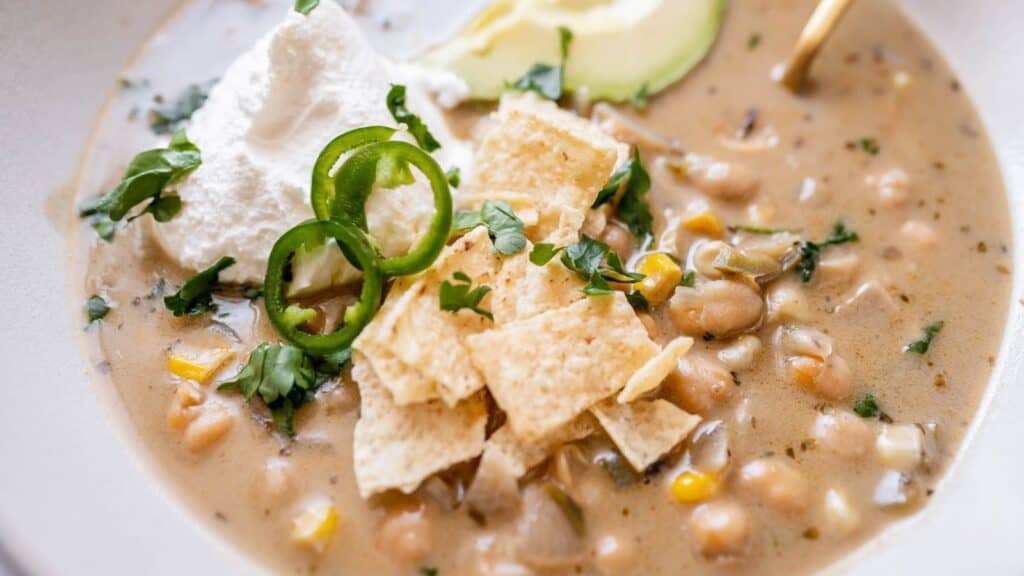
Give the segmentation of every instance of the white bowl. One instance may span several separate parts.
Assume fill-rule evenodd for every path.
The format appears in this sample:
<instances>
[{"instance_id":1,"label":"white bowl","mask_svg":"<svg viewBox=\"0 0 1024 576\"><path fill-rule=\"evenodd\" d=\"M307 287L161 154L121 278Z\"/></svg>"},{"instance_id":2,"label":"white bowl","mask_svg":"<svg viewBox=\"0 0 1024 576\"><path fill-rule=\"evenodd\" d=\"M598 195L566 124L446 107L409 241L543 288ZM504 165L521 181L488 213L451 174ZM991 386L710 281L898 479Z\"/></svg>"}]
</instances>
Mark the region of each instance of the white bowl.
<instances>
[{"instance_id":1,"label":"white bowl","mask_svg":"<svg viewBox=\"0 0 1024 576\"><path fill-rule=\"evenodd\" d=\"M91 128L120 69L177 2L173 0L59 0L55 1L1 0L0 11L0 124L4 141L0 158L0 264L4 270L0 362L5 380L0 387L0 569L35 574L255 574L263 571L192 519L165 488L146 462L143 450L114 409L109 390L94 387L86 376L77 337L82 329L81 311L69 305L65 230L71 210L68 189ZM1018 548L1024 515L1024 463L1019 445L1024 436L1024 388L1015 384L1022 380L1024 307L1013 305L993 381L958 460L925 510L892 528L834 569L855 574L1024 574L1024 556ZM1011 200L1015 245L1019 246L1024 218L1024 80L1018 61L1024 54L1024 2L1003 0L905 0L906 8L948 58L979 109L1000 157ZM429 13L451 27L450 12L469 13L465 0L432 0ZM1020 294L1024 252L1015 249L1014 295Z\"/></svg>"}]
</instances>

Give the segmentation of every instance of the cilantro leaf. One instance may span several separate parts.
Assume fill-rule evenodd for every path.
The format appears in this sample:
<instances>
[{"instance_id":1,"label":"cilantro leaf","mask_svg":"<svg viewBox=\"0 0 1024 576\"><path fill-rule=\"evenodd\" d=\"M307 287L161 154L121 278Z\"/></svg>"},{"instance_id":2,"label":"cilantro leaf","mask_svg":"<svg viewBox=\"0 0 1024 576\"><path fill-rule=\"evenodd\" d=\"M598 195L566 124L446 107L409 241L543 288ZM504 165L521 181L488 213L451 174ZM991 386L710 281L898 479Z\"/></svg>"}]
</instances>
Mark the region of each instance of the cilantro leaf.
<instances>
[{"instance_id":1,"label":"cilantro leaf","mask_svg":"<svg viewBox=\"0 0 1024 576\"><path fill-rule=\"evenodd\" d=\"M565 249L550 243L539 243L535 244L529 255L529 259L532 264L539 266L544 266L554 258L557 254Z\"/></svg>"},{"instance_id":2,"label":"cilantro leaf","mask_svg":"<svg viewBox=\"0 0 1024 576\"><path fill-rule=\"evenodd\" d=\"M253 350L246 365L233 379L221 384L217 390L238 390L248 401L258 394L270 411L276 426L289 436L294 436L293 420L296 410L304 404L313 400L317 388L325 381L314 359L298 348L287 344L262 343ZM340 366L335 359L321 362L330 370L335 368L340 372Z\"/></svg>"},{"instance_id":3,"label":"cilantro leaf","mask_svg":"<svg viewBox=\"0 0 1024 576\"><path fill-rule=\"evenodd\" d=\"M461 181L461 171L458 166L454 166L446 171L446 178L449 184L453 188L459 188Z\"/></svg>"},{"instance_id":4,"label":"cilantro leaf","mask_svg":"<svg viewBox=\"0 0 1024 576\"><path fill-rule=\"evenodd\" d=\"M184 127L190 119L195 111L202 107L205 103L213 86L217 83L217 78L200 84L191 84L174 102L154 107L150 111L149 125L152 131L157 134L171 134Z\"/></svg>"},{"instance_id":5,"label":"cilantro leaf","mask_svg":"<svg viewBox=\"0 0 1024 576\"><path fill-rule=\"evenodd\" d=\"M633 157L614 172L607 183L598 194L592 207L596 208L614 199L621 189L622 193L617 206L618 216L629 228L634 237L642 239L653 235L653 219L646 197L651 187L650 176L644 168L641 161L639 149L635 147Z\"/></svg>"},{"instance_id":6,"label":"cilantro leaf","mask_svg":"<svg viewBox=\"0 0 1024 576\"><path fill-rule=\"evenodd\" d=\"M494 252L504 255L513 255L523 250L526 246L526 238L523 233L524 223L515 214L512 208L505 200L485 200L480 211L461 211L455 214L453 224L453 231L465 231L480 226L486 226L493 244Z\"/></svg>"},{"instance_id":7,"label":"cilantro leaf","mask_svg":"<svg viewBox=\"0 0 1024 576\"><path fill-rule=\"evenodd\" d=\"M484 224L480 211L460 211L455 213L452 226L452 230L456 232L464 232L472 229L478 226L483 226Z\"/></svg>"},{"instance_id":8,"label":"cilantro leaf","mask_svg":"<svg viewBox=\"0 0 1024 576\"><path fill-rule=\"evenodd\" d=\"M580 279L588 281L582 291L589 296L609 295L615 292L609 283L635 283L643 279L644 275L626 270L618 254L604 243L583 235L580 241L563 248L557 248L550 244L538 244L530 254L530 261L536 265L545 265L557 254L561 251L561 261L564 266L575 273Z\"/></svg>"},{"instance_id":9,"label":"cilantro leaf","mask_svg":"<svg viewBox=\"0 0 1024 576\"><path fill-rule=\"evenodd\" d=\"M419 576L438 576L439 572L436 567L425 566L421 566L419 570Z\"/></svg>"},{"instance_id":10,"label":"cilantro leaf","mask_svg":"<svg viewBox=\"0 0 1024 576\"><path fill-rule=\"evenodd\" d=\"M526 239L523 233L524 223L514 213L511 207L506 201L485 201L481 210L481 218L491 233L495 251L504 255L516 254L524 249L526 245Z\"/></svg>"},{"instance_id":11,"label":"cilantro leaf","mask_svg":"<svg viewBox=\"0 0 1024 576\"><path fill-rule=\"evenodd\" d=\"M86 301L86 310L88 319L90 323L98 321L106 317L110 310L110 307L106 301L101 297L94 294Z\"/></svg>"},{"instance_id":12,"label":"cilantro leaf","mask_svg":"<svg viewBox=\"0 0 1024 576\"><path fill-rule=\"evenodd\" d=\"M534 63L527 72L511 86L517 90L522 91L532 91L547 99L555 101L561 98L563 89L562 82L562 72L561 67L540 63Z\"/></svg>"},{"instance_id":13,"label":"cilantro leaf","mask_svg":"<svg viewBox=\"0 0 1024 576\"><path fill-rule=\"evenodd\" d=\"M645 296L640 292L636 290L633 290L626 295L628 301L636 311L645 312L649 310L649 303Z\"/></svg>"},{"instance_id":14,"label":"cilantro leaf","mask_svg":"<svg viewBox=\"0 0 1024 576\"><path fill-rule=\"evenodd\" d=\"M182 285L178 292L164 298L165 305L176 317L187 316L191 317L201 315L217 308L212 299L212 290L218 280L219 273L235 263L235 259L230 257L223 257L212 266L196 274Z\"/></svg>"},{"instance_id":15,"label":"cilantro leaf","mask_svg":"<svg viewBox=\"0 0 1024 576\"><path fill-rule=\"evenodd\" d=\"M867 393L853 405L853 411L860 416L864 418L876 418L880 413L880 408L875 397L872 393Z\"/></svg>"},{"instance_id":16,"label":"cilantro leaf","mask_svg":"<svg viewBox=\"0 0 1024 576\"><path fill-rule=\"evenodd\" d=\"M919 339L905 345L904 352L914 352L922 355L927 353L933 341L944 326L944 321L938 321L926 326L923 330L923 336Z\"/></svg>"},{"instance_id":17,"label":"cilantro leaf","mask_svg":"<svg viewBox=\"0 0 1024 576\"><path fill-rule=\"evenodd\" d=\"M296 0L294 10L300 14L307 15L319 5L319 0Z\"/></svg>"},{"instance_id":18,"label":"cilantro leaf","mask_svg":"<svg viewBox=\"0 0 1024 576\"><path fill-rule=\"evenodd\" d=\"M396 122L406 125L420 147L428 152L432 152L442 147L419 117L408 110L406 106L406 87L402 85L392 85L386 99L388 109Z\"/></svg>"},{"instance_id":19,"label":"cilantro leaf","mask_svg":"<svg viewBox=\"0 0 1024 576\"><path fill-rule=\"evenodd\" d=\"M838 221L834 225L831 233L823 242L804 241L800 245L799 251L800 257L796 264L795 269L803 283L809 283L813 277L823 248L830 246L859 241L859 235L854 231L848 229L842 221Z\"/></svg>"},{"instance_id":20,"label":"cilantro leaf","mask_svg":"<svg viewBox=\"0 0 1024 576\"><path fill-rule=\"evenodd\" d=\"M485 284L472 289L472 279L463 272L459 271L453 274L454 283L444 280L441 285L439 297L441 310L455 313L463 309L468 309L493 321L493 314L489 311L478 306L482 300L492 289Z\"/></svg>"},{"instance_id":21,"label":"cilantro leaf","mask_svg":"<svg viewBox=\"0 0 1024 576\"><path fill-rule=\"evenodd\" d=\"M631 165L631 171L618 205L618 216L629 228L634 237L642 240L653 235L653 218L646 197L651 187L651 181L649 175L641 164L639 149L635 147L633 157L630 161Z\"/></svg>"},{"instance_id":22,"label":"cilantro leaf","mask_svg":"<svg viewBox=\"0 0 1024 576\"><path fill-rule=\"evenodd\" d=\"M532 91L547 99L555 101L561 98L564 92L564 84L565 68L573 35L567 27L559 27L560 50L561 60L559 65L554 65L543 63L534 63L523 76L512 83L511 87L520 91Z\"/></svg>"},{"instance_id":23,"label":"cilantro leaf","mask_svg":"<svg viewBox=\"0 0 1024 576\"><path fill-rule=\"evenodd\" d=\"M135 220L145 214L151 214L156 221L162 223L170 221L180 210L182 206L182 202L179 196L175 195L169 195L167 196L159 196L153 199L139 214L129 218L129 221Z\"/></svg>"},{"instance_id":24,"label":"cilantro leaf","mask_svg":"<svg viewBox=\"0 0 1024 576\"><path fill-rule=\"evenodd\" d=\"M183 131L179 131L173 138L167 148L153 149L137 154L129 165L120 184L112 191L104 195L87 199L79 204L79 215L88 220L102 237L113 236L114 222L122 220L133 208L146 201L152 200L143 212L148 212L165 222L174 216L181 207L180 199L172 200L161 196L165 187L202 164L200 151L187 137Z\"/></svg>"}]
</instances>

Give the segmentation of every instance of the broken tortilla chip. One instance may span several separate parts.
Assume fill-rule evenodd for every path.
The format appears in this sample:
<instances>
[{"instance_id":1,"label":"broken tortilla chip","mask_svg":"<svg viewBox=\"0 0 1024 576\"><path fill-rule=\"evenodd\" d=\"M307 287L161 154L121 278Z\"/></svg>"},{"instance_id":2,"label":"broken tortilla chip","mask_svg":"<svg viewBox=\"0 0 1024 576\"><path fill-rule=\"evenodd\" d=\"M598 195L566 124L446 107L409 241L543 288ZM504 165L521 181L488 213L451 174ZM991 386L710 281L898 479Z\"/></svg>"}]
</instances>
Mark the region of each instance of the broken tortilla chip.
<instances>
[{"instance_id":1,"label":"broken tortilla chip","mask_svg":"<svg viewBox=\"0 0 1024 576\"><path fill-rule=\"evenodd\" d=\"M485 514L494 514L509 511L519 502L518 479L525 475L529 470L543 461L562 445L588 436L597 428L596 422L590 414L584 413L575 420L542 440L535 442L525 442L516 437L508 426L503 426L488 439L473 483L466 495L466 502Z\"/></svg>"},{"instance_id":2,"label":"broken tortilla chip","mask_svg":"<svg viewBox=\"0 0 1024 576\"><path fill-rule=\"evenodd\" d=\"M659 353L636 372L629 380L618 396L618 402L623 403L632 402L644 394L658 387L663 380L677 367L680 358L687 353L692 346L694 339L687 337L678 337L667 344Z\"/></svg>"},{"instance_id":3,"label":"broken tortilla chip","mask_svg":"<svg viewBox=\"0 0 1024 576\"><path fill-rule=\"evenodd\" d=\"M569 306L503 325L491 330L469 336L466 341L473 363L484 376L492 396L508 417L508 424L517 437L528 442L542 439L573 420L591 406L621 389L632 375L658 352L658 347L649 337L645 328L622 293L612 295L586 298Z\"/></svg>"},{"instance_id":4,"label":"broken tortilla chip","mask_svg":"<svg viewBox=\"0 0 1024 576\"><path fill-rule=\"evenodd\" d=\"M477 176L476 187L486 193L492 191L525 193L535 198L538 212L537 223L526 230L527 236L534 241L549 241L552 234L561 228L567 228L574 233L578 231L599 190L606 184L616 166L630 157L628 148L588 121L532 94L511 94L503 97L493 122L481 143L474 172Z\"/></svg>"},{"instance_id":5,"label":"broken tortilla chip","mask_svg":"<svg viewBox=\"0 0 1024 576\"><path fill-rule=\"evenodd\" d=\"M352 360L352 377L359 387L361 398L361 414L354 431L354 470L360 493L363 499L392 488L408 494L414 491L424 479L455 464L475 457L483 451L488 414L484 400L478 395L464 400L452 408L439 401L407 406L397 406L363 354L356 350Z\"/></svg>"},{"instance_id":6,"label":"broken tortilla chip","mask_svg":"<svg viewBox=\"0 0 1024 576\"><path fill-rule=\"evenodd\" d=\"M462 310L454 313L440 309L439 289L444 280L450 281L457 271L471 276L474 285L491 284L500 262L494 253L486 228L478 227L456 241L444 251L432 268L413 279L400 279L393 287L381 311L357 339L355 348L363 352L374 366L383 368L379 374L398 405L406 405L440 397L450 406L482 389L485 383L471 363L463 343L467 336L491 328L492 321L470 310ZM489 296L481 305L487 308Z\"/></svg>"},{"instance_id":7,"label":"broken tortilla chip","mask_svg":"<svg viewBox=\"0 0 1024 576\"><path fill-rule=\"evenodd\" d=\"M523 320L547 311L567 306L584 298L585 294L581 290L585 283L573 273L555 259L540 267L529 262L528 255L533 247L530 243L523 252L510 257L505 258L503 265L495 280L491 297L491 304L496 324L500 325L517 320Z\"/></svg>"},{"instance_id":8,"label":"broken tortilla chip","mask_svg":"<svg viewBox=\"0 0 1024 576\"><path fill-rule=\"evenodd\" d=\"M619 404L612 398L592 408L591 411L623 455L630 463L636 471L642 472L686 438L701 420L701 417L684 411L668 401L658 399L627 404Z\"/></svg>"}]
</instances>

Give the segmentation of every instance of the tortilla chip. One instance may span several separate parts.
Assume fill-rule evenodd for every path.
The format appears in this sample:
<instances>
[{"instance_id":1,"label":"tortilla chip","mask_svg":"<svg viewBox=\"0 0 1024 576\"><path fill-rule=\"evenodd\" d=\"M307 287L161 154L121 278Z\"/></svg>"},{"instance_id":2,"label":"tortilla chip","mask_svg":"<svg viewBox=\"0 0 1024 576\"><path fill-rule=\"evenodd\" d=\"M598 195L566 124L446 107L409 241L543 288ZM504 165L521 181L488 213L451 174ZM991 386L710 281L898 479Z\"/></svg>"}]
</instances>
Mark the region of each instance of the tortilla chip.
<instances>
[{"instance_id":1,"label":"tortilla chip","mask_svg":"<svg viewBox=\"0 0 1024 576\"><path fill-rule=\"evenodd\" d=\"M622 391L618 394L618 402L623 403L632 402L644 394L658 387L661 383L677 366L680 358L688 352L693 343L693 339L689 337L678 337L667 344L662 350L631 377Z\"/></svg>"},{"instance_id":2,"label":"tortilla chip","mask_svg":"<svg viewBox=\"0 0 1024 576\"><path fill-rule=\"evenodd\" d=\"M473 483L466 495L466 502L482 512L492 514L507 511L519 502L518 480L532 468L547 458L562 445L589 436L596 428L596 423L590 414L585 413L574 421L542 440L530 443L519 440L508 426L503 426L488 439Z\"/></svg>"},{"instance_id":3,"label":"tortilla chip","mask_svg":"<svg viewBox=\"0 0 1024 576\"><path fill-rule=\"evenodd\" d=\"M684 411L667 401L660 399L641 401L629 404L620 404L610 399L590 409L609 436L635 470L642 472L686 438L701 420L701 417Z\"/></svg>"},{"instance_id":4,"label":"tortilla chip","mask_svg":"<svg viewBox=\"0 0 1024 576\"><path fill-rule=\"evenodd\" d=\"M517 437L528 442L542 439L573 420L591 406L622 388L631 375L658 352L658 346L649 338L645 328L621 292L610 296L586 298L567 307L549 311L530 318L509 323L489 331L469 336L467 342L473 363L483 375L496 402L507 414L510 427Z\"/></svg>"},{"instance_id":5,"label":"tortilla chip","mask_svg":"<svg viewBox=\"0 0 1024 576\"><path fill-rule=\"evenodd\" d=\"M581 290L585 283L563 265L557 258L542 267L529 262L528 255L534 246L529 245L522 253L506 258L493 286L491 297L491 309L498 326L512 321L526 319L547 311L567 306L585 297Z\"/></svg>"},{"instance_id":6,"label":"tortilla chip","mask_svg":"<svg viewBox=\"0 0 1024 576\"><path fill-rule=\"evenodd\" d=\"M606 184L616 165L628 159L629 149L588 121L532 94L504 95L492 124L481 142L475 170L477 187L484 192L494 191L526 193L534 197L538 208L537 224L527 229L528 238L535 241L547 241L553 232L563 227L578 231L599 190Z\"/></svg>"},{"instance_id":7,"label":"tortilla chip","mask_svg":"<svg viewBox=\"0 0 1024 576\"><path fill-rule=\"evenodd\" d=\"M364 355L357 350L353 355L352 375L361 392L361 414L354 433L354 469L360 493L363 499L392 488L411 494L424 479L455 464L475 457L483 451L488 414L484 400L478 395L463 401L453 408L438 401L408 406L397 406Z\"/></svg>"},{"instance_id":8,"label":"tortilla chip","mask_svg":"<svg viewBox=\"0 0 1024 576\"><path fill-rule=\"evenodd\" d=\"M384 384L392 394L397 405L405 405L440 397L450 406L480 390L484 385L483 379L471 363L463 343L467 336L490 328L493 323L488 319L467 309L454 313L440 309L439 291L441 283L461 271L471 276L474 285L485 284L492 285L500 261L492 252L492 246L486 228L478 227L459 239L445 250L433 267L418 277L400 279L393 287L382 310L357 339L354 347L369 357L374 367L381 367ZM402 374L397 365L390 363L389 356L406 366L407 370L418 374ZM485 309L489 304L486 298L481 304Z\"/></svg>"}]
</instances>

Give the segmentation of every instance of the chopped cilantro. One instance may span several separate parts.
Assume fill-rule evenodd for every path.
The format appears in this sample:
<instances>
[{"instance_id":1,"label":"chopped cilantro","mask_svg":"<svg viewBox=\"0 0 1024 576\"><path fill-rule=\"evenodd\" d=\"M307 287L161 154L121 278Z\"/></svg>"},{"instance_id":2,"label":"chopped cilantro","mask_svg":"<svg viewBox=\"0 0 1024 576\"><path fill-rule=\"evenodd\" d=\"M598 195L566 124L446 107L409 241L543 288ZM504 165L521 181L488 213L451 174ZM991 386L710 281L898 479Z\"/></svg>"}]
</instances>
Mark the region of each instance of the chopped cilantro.
<instances>
[{"instance_id":1,"label":"chopped cilantro","mask_svg":"<svg viewBox=\"0 0 1024 576\"><path fill-rule=\"evenodd\" d=\"M684 287L689 287L691 288L695 287L696 279L696 274L694 270L687 270L684 274L679 284Z\"/></svg>"},{"instance_id":2,"label":"chopped cilantro","mask_svg":"<svg viewBox=\"0 0 1024 576\"><path fill-rule=\"evenodd\" d=\"M415 139L420 147L428 152L432 152L442 147L419 117L408 110L406 106L406 86L393 84L386 97L388 109L396 122L406 125L410 133Z\"/></svg>"},{"instance_id":3,"label":"chopped cilantro","mask_svg":"<svg viewBox=\"0 0 1024 576\"><path fill-rule=\"evenodd\" d=\"M634 147L634 156L614 172L607 183L598 194L592 207L596 208L605 203L612 201L621 188L622 192L617 205L618 216L629 228L632 234L637 238L642 240L653 235L653 219L646 197L651 185L650 177L642 165L638 148Z\"/></svg>"},{"instance_id":4,"label":"chopped cilantro","mask_svg":"<svg viewBox=\"0 0 1024 576\"><path fill-rule=\"evenodd\" d=\"M904 348L904 352L914 352L922 355L928 352L931 345L934 339L944 326L944 321L938 321L926 326L923 330L923 336L919 339L909 343Z\"/></svg>"},{"instance_id":5,"label":"chopped cilantro","mask_svg":"<svg viewBox=\"0 0 1024 576\"><path fill-rule=\"evenodd\" d=\"M529 255L530 262L537 266L541 266L545 265L553 259L555 255L565 249L550 243L539 243L535 244Z\"/></svg>"},{"instance_id":6,"label":"chopped cilantro","mask_svg":"<svg viewBox=\"0 0 1024 576\"><path fill-rule=\"evenodd\" d=\"M235 263L235 259L230 257L223 257L212 266L196 274L182 285L178 292L164 298L165 305L176 317L187 316L198 316L217 308L212 299L212 291L218 280L219 273Z\"/></svg>"},{"instance_id":7,"label":"chopped cilantro","mask_svg":"<svg viewBox=\"0 0 1024 576\"><path fill-rule=\"evenodd\" d=\"M636 290L633 290L626 295L628 301L635 310L642 312L648 311L650 307L647 299L642 293Z\"/></svg>"},{"instance_id":8,"label":"chopped cilantro","mask_svg":"<svg viewBox=\"0 0 1024 576\"><path fill-rule=\"evenodd\" d=\"M151 201L140 214L150 213L161 222L165 222L174 216L181 207L180 199L174 196L161 196L165 187L201 165L201 155L199 150L181 130L175 134L167 148L153 149L138 154L131 162L120 184L112 191L104 195L87 199L79 205L79 216L87 219L101 237L107 240L112 239L115 226L114 222L124 219L133 208L146 201Z\"/></svg>"},{"instance_id":9,"label":"chopped cilantro","mask_svg":"<svg viewBox=\"0 0 1024 576\"><path fill-rule=\"evenodd\" d=\"M872 138L863 138L859 140L858 145L863 151L872 156L877 156L880 152L880 145L876 139Z\"/></svg>"},{"instance_id":10,"label":"chopped cilantro","mask_svg":"<svg viewBox=\"0 0 1024 576\"><path fill-rule=\"evenodd\" d=\"M459 166L452 166L446 173L446 178L450 186L454 188L459 188L461 181L461 172Z\"/></svg>"},{"instance_id":11,"label":"chopped cilantro","mask_svg":"<svg viewBox=\"0 0 1024 576\"><path fill-rule=\"evenodd\" d=\"M627 271L623 265L618 254L604 243L583 235L580 241L562 248L546 243L537 244L531 252L530 261L537 266L546 265L556 254L561 253L561 263L587 283L582 290L586 294L592 296L614 294L609 282L624 283L636 283L643 279L645 275Z\"/></svg>"},{"instance_id":12,"label":"chopped cilantro","mask_svg":"<svg viewBox=\"0 0 1024 576\"><path fill-rule=\"evenodd\" d=\"M649 85L645 82L636 92L631 99L631 103L634 108L638 110L646 109L649 103Z\"/></svg>"},{"instance_id":13,"label":"chopped cilantro","mask_svg":"<svg viewBox=\"0 0 1024 576\"><path fill-rule=\"evenodd\" d=\"M155 198L147 205L143 211L136 215L129 218L128 221L134 220L146 214L151 214L156 221L162 223L170 221L180 210L182 206L182 202L179 196L175 195L169 195L167 196L159 196Z\"/></svg>"},{"instance_id":14,"label":"chopped cilantro","mask_svg":"<svg viewBox=\"0 0 1024 576\"><path fill-rule=\"evenodd\" d=\"M218 390L238 390L248 401L258 393L270 412L277 427L289 436L294 436L293 422L296 410L304 404L313 400L316 391L323 383L339 374L342 366L350 357L351 351L347 349L322 358L311 357L300 349L287 344L261 343L251 354L246 365L235 378L220 385Z\"/></svg>"},{"instance_id":15,"label":"chopped cilantro","mask_svg":"<svg viewBox=\"0 0 1024 576\"><path fill-rule=\"evenodd\" d=\"M810 241L802 242L799 249L800 257L795 268L803 283L809 283L815 273L822 249L829 246L859 241L859 236L855 231L847 229L844 223L840 221L834 224L831 234L823 241L818 243Z\"/></svg>"},{"instance_id":16,"label":"chopped cilantro","mask_svg":"<svg viewBox=\"0 0 1024 576\"><path fill-rule=\"evenodd\" d=\"M422 566L419 570L419 576L438 576L439 571L436 567Z\"/></svg>"},{"instance_id":17,"label":"chopped cilantro","mask_svg":"<svg viewBox=\"0 0 1024 576\"><path fill-rule=\"evenodd\" d=\"M104 318L109 313L110 307L106 301L101 297L94 294L86 301L86 310L88 319L91 324Z\"/></svg>"},{"instance_id":18,"label":"chopped cilantro","mask_svg":"<svg viewBox=\"0 0 1024 576\"><path fill-rule=\"evenodd\" d=\"M307 15L319 5L319 0L296 0L294 7L295 11L304 15Z\"/></svg>"},{"instance_id":19,"label":"chopped cilantro","mask_svg":"<svg viewBox=\"0 0 1024 576\"><path fill-rule=\"evenodd\" d=\"M748 39L747 46L749 50L753 50L757 48L761 44L762 38L761 33L753 33Z\"/></svg>"},{"instance_id":20,"label":"chopped cilantro","mask_svg":"<svg viewBox=\"0 0 1024 576\"><path fill-rule=\"evenodd\" d=\"M872 393L867 393L853 405L853 411L860 416L864 418L876 418L880 413L880 408L875 397Z\"/></svg>"},{"instance_id":21,"label":"chopped cilantro","mask_svg":"<svg viewBox=\"0 0 1024 576\"><path fill-rule=\"evenodd\" d=\"M486 200L480 211L461 211L455 214L453 225L453 231L466 231L481 225L487 227L494 246L494 251L503 255L510 255L518 253L525 248L527 241L523 233L524 223L515 214L512 208L505 200Z\"/></svg>"},{"instance_id":22,"label":"chopped cilantro","mask_svg":"<svg viewBox=\"0 0 1024 576\"><path fill-rule=\"evenodd\" d=\"M453 277L455 284L444 279L440 288L440 309L454 313L464 309L468 309L493 321L493 316L491 312L478 306L483 298L490 292L491 288L484 284L472 289L472 279L463 272L454 272Z\"/></svg>"},{"instance_id":23,"label":"chopped cilantro","mask_svg":"<svg viewBox=\"0 0 1024 576\"><path fill-rule=\"evenodd\" d=\"M572 32L567 27L558 27L559 34L561 61L559 65L554 65L543 63L534 63L523 76L510 85L513 89L521 91L532 91L549 100L558 100L564 94L564 78L565 66L569 53L569 49L573 36Z\"/></svg>"},{"instance_id":24,"label":"chopped cilantro","mask_svg":"<svg viewBox=\"0 0 1024 576\"><path fill-rule=\"evenodd\" d=\"M194 112L203 106L208 98L210 91L218 80L214 79L200 84L192 84L172 103L156 106L150 110L149 126L155 134L172 134L185 126L192 116Z\"/></svg>"}]
</instances>

